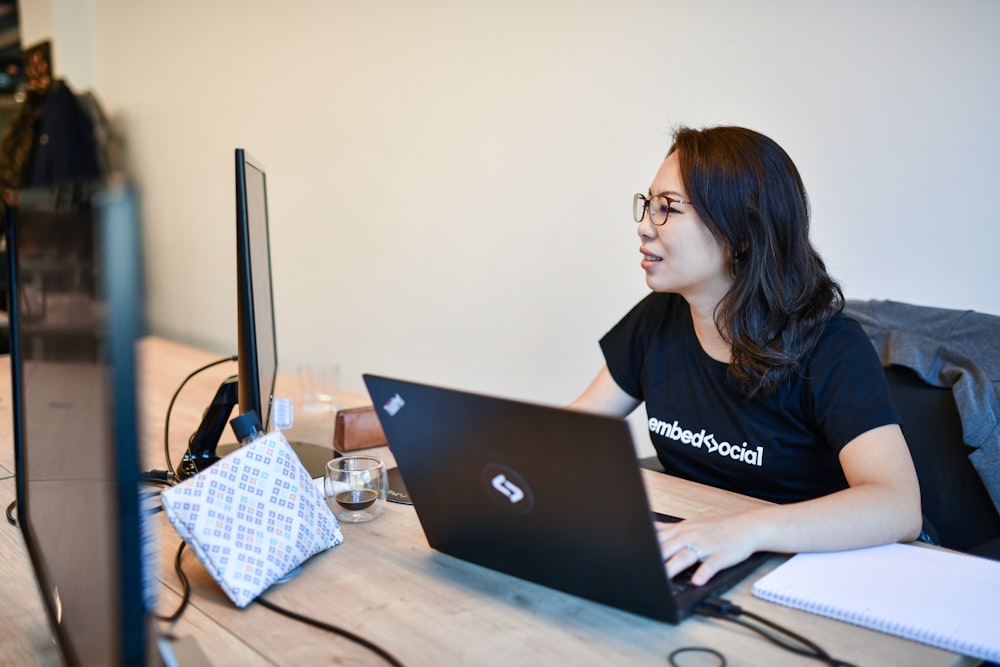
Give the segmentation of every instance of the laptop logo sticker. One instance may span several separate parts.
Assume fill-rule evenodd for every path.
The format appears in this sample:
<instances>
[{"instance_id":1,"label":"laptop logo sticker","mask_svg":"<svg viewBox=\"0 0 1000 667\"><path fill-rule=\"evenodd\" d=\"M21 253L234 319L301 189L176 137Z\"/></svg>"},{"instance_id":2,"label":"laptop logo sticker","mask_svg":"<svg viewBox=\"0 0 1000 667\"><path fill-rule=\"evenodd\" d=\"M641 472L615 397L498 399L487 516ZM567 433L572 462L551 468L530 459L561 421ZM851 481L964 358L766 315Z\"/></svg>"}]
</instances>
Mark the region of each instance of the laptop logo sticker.
<instances>
[{"instance_id":1,"label":"laptop logo sticker","mask_svg":"<svg viewBox=\"0 0 1000 667\"><path fill-rule=\"evenodd\" d=\"M382 407L389 416L394 417L405 404L404 399L396 392Z\"/></svg>"},{"instance_id":2,"label":"laptop logo sticker","mask_svg":"<svg viewBox=\"0 0 1000 667\"><path fill-rule=\"evenodd\" d=\"M509 466L492 463L485 466L482 473L482 477L486 486L487 494L495 504L504 509L519 514L525 514L531 511L534 505L534 496L526 480Z\"/></svg>"},{"instance_id":3,"label":"laptop logo sticker","mask_svg":"<svg viewBox=\"0 0 1000 667\"><path fill-rule=\"evenodd\" d=\"M507 497L511 503L516 503L520 501L524 498L524 492L516 485L507 479L503 473L498 473L492 480L492 486Z\"/></svg>"}]
</instances>

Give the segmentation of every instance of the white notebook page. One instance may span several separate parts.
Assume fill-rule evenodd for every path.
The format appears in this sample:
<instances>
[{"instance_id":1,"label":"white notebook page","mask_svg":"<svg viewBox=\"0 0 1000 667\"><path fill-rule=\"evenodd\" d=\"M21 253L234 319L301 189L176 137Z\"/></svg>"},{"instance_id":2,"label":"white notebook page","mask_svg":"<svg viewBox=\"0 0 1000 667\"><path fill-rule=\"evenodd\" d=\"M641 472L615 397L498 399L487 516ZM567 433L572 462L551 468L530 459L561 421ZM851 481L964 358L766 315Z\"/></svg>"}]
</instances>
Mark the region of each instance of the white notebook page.
<instances>
[{"instance_id":1,"label":"white notebook page","mask_svg":"<svg viewBox=\"0 0 1000 667\"><path fill-rule=\"evenodd\" d=\"M946 550L912 545L892 544L868 549L826 553L798 554L755 582L752 591L757 597L985 660L1000 661L1000 562Z\"/></svg>"}]
</instances>

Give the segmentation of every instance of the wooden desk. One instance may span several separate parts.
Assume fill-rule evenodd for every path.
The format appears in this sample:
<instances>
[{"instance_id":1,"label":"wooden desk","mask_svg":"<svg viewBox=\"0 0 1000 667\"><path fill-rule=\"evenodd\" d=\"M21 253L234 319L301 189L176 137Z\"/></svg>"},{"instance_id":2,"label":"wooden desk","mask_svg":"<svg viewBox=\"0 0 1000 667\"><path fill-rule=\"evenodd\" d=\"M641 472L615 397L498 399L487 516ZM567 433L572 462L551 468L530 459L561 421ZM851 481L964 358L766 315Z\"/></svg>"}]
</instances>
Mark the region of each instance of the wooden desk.
<instances>
[{"instance_id":1,"label":"wooden desk","mask_svg":"<svg viewBox=\"0 0 1000 667\"><path fill-rule=\"evenodd\" d=\"M381 646L406 665L664 665L670 651L683 646L710 646L724 653L731 665L802 665L803 660L730 623L697 617L675 627L625 613L438 554L429 549L412 507L389 503L381 517L369 524L343 526L345 543L306 562L300 575L264 594L274 604L349 630ZM267 664L386 664L373 653L345 639L290 620L254 603L242 611L234 607L189 550L182 561L193 586L191 603L173 631L180 636L193 636L215 667ZM753 599L749 579L730 592L731 600L812 639L835 657L859 665L941 665L976 664L970 660L926 646ZM0 531L0 552L5 562L0 582L5 604L0 605L0 663L51 665L58 662L17 528L4 524ZM141 342L143 434L149 468L163 468L163 421L171 395L189 372L215 359L214 355L151 337ZM760 501L647 471L643 474L653 509L682 516L707 515L755 505ZM188 383L175 403L170 430L175 462L220 382L236 370L228 363L205 372ZM0 462L0 503L13 499L8 365L0 365ZM161 614L177 608L181 588L171 568L180 538L161 514ZM332 443L333 415L296 415L296 426L287 433L293 440ZM276 394L298 398L295 378L281 375ZM367 398L349 394L344 405L364 404ZM781 561L774 557L757 576ZM377 451L391 461L391 454L383 447Z\"/></svg>"}]
</instances>

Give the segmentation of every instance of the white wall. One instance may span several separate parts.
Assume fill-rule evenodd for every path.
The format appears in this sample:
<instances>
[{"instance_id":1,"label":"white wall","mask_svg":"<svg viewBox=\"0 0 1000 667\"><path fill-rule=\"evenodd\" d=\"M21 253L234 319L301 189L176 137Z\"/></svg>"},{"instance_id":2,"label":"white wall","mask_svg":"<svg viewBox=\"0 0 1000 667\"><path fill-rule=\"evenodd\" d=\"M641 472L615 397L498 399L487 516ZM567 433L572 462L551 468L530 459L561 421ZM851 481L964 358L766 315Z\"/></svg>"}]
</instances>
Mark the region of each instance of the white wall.
<instances>
[{"instance_id":1,"label":"white wall","mask_svg":"<svg viewBox=\"0 0 1000 667\"><path fill-rule=\"evenodd\" d=\"M796 159L812 196L815 241L850 298L884 298L1000 313L996 184L1000 182L1000 80L1000 4L991 0L857 0L838 3L629 0L615 2L404 0L176 0L168 3L90 0L97 75L80 60L80 75L126 128L131 170L142 188L148 274L148 313L152 331L229 354L235 347L233 148L245 147L267 167L280 361L285 371L310 358L338 358L348 387L360 391L362 371L382 372L550 403L567 403L585 386L602 362L596 340L645 292L629 199L647 187L678 125L741 124L770 134ZM54 34L70 12L61 0L25 0L25 43ZM77 62L57 58L57 73L74 85Z\"/></svg>"},{"instance_id":2,"label":"white wall","mask_svg":"<svg viewBox=\"0 0 1000 667\"><path fill-rule=\"evenodd\" d=\"M66 77L76 90L101 90L95 47L94 18L94 0L19 0L19 15L21 26L21 43L25 48L45 39L52 41L52 66L57 75Z\"/></svg>"}]
</instances>

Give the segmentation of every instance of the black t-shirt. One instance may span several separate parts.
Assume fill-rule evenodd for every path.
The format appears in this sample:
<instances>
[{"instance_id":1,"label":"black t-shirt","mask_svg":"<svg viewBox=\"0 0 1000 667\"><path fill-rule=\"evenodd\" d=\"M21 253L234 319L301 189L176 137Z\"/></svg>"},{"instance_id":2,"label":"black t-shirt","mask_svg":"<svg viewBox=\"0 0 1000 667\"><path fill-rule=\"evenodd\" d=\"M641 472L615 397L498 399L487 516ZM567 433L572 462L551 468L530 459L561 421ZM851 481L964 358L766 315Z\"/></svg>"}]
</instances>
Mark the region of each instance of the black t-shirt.
<instances>
[{"instance_id":1,"label":"black t-shirt","mask_svg":"<svg viewBox=\"0 0 1000 667\"><path fill-rule=\"evenodd\" d=\"M651 441L668 473L782 504L817 497L848 487L837 455L844 445L870 429L900 421L892 402L884 372L871 341L857 322L839 314L826 325L813 350L804 358L801 370L776 392L747 399L727 378L727 364L712 359L703 350L694 331L689 305L681 296L665 293L650 293L601 339L601 346L612 377L623 390L646 403Z\"/></svg>"}]
</instances>

